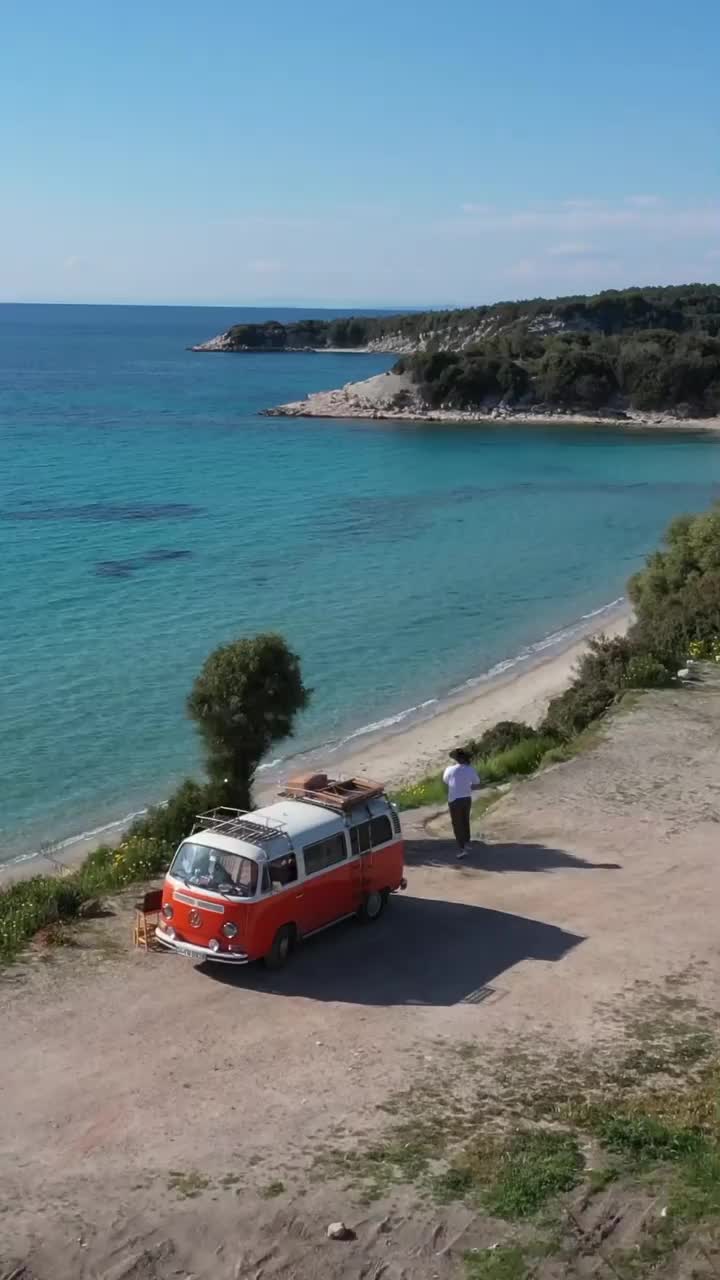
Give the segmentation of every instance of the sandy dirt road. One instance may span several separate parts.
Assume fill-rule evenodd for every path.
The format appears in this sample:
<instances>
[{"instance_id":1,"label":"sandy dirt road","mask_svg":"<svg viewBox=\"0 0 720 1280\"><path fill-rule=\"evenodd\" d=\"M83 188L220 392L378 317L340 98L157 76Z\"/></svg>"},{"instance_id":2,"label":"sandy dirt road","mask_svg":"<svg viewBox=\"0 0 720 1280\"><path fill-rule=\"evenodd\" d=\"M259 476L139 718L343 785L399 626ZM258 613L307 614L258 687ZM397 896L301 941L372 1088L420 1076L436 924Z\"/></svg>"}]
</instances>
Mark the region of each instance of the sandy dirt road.
<instances>
[{"instance_id":1,"label":"sandy dirt road","mask_svg":"<svg viewBox=\"0 0 720 1280\"><path fill-rule=\"evenodd\" d=\"M6 972L0 982L0 1274L30 1280L242 1280L246 1277L444 1278L459 1275L462 1250L483 1237L483 1222L466 1207L429 1208L403 1189L367 1208L340 1184L311 1177L314 1157L333 1138L360 1144L383 1123L380 1108L394 1092L411 1086L419 1070L445 1071L445 1049L473 1042L481 1055L529 1037L536 1046L585 1045L618 1033L617 1015L638 981L653 984L692 967L695 998L720 1010L715 899L720 881L720 692L647 694L632 714L618 717L593 751L515 788L483 821L484 844L463 864L456 863L442 824L415 814L407 824L409 887L374 928L346 924L307 943L281 975L195 968L171 955L134 955L128 947L129 902L112 904L114 914L81 927L80 946L54 949ZM325 1239L326 1224L342 1217L356 1229L357 1240L344 1244Z\"/></svg>"}]
</instances>

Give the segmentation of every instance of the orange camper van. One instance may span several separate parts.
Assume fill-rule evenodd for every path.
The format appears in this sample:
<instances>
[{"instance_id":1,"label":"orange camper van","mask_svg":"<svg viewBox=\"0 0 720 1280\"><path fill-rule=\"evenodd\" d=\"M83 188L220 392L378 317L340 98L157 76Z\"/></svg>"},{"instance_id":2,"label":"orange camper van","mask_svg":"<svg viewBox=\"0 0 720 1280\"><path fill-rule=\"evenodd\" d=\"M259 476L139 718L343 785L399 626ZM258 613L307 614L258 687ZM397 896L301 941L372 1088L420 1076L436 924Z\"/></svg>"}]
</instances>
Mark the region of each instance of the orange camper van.
<instances>
[{"instance_id":1,"label":"orange camper van","mask_svg":"<svg viewBox=\"0 0 720 1280\"><path fill-rule=\"evenodd\" d=\"M261 958L273 970L283 966L298 941L355 914L368 922L379 918L392 892L405 888L403 839L398 814L381 785L360 779L332 780L320 773L291 779L276 802L251 812L222 808L199 816L192 834L181 842L166 877L157 941L192 959L242 965Z\"/></svg>"}]
</instances>

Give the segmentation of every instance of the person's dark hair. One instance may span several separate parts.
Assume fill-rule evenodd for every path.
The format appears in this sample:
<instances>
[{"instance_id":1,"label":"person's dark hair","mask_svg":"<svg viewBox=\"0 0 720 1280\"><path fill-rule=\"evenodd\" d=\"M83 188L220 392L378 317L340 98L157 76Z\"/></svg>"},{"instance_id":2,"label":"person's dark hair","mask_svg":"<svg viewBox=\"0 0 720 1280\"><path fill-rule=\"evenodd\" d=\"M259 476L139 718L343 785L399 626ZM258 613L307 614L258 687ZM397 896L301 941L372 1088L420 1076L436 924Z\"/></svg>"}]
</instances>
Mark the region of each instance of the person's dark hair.
<instances>
[{"instance_id":1,"label":"person's dark hair","mask_svg":"<svg viewBox=\"0 0 720 1280\"><path fill-rule=\"evenodd\" d=\"M450 752L450 757L458 763L464 765L468 765L471 763L469 755L465 750L460 748L461 749L455 749Z\"/></svg>"}]
</instances>

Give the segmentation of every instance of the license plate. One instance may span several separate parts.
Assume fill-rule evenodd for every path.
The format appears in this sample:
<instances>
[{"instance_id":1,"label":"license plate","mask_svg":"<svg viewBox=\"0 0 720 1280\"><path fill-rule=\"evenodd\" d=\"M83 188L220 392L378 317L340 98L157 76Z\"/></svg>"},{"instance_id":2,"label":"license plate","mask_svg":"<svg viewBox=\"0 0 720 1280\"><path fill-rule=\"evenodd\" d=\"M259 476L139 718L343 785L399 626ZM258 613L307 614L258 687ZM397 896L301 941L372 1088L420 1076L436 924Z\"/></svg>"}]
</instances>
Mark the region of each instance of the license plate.
<instances>
[{"instance_id":1,"label":"license plate","mask_svg":"<svg viewBox=\"0 0 720 1280\"><path fill-rule=\"evenodd\" d=\"M176 946L175 949L178 954L190 958L196 958L196 953L189 949L181 946Z\"/></svg>"}]
</instances>

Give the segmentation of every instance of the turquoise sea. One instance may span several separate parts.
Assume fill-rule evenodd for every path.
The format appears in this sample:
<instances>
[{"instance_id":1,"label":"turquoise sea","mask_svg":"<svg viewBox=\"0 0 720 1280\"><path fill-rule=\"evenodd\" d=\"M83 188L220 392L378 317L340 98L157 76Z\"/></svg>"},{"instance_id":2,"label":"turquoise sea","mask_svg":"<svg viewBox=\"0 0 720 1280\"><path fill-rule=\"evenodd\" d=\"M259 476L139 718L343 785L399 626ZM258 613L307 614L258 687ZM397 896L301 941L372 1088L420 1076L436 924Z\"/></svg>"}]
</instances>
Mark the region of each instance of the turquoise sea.
<instances>
[{"instance_id":1,"label":"turquoise sea","mask_svg":"<svg viewBox=\"0 0 720 1280\"><path fill-rule=\"evenodd\" d=\"M314 697L292 743L279 746L279 756L339 740L446 694L622 595L624 584L674 513L703 507L720 489L720 448L710 436L590 429L387 424L265 419L259 409L387 369L393 358L361 355L194 355L185 348L244 318L317 314L272 310L5 305L0 308L0 567L2 590L2 673L0 683L0 860L120 818L159 798L199 762L193 731L184 716L184 698L206 654L222 640L268 628L279 629L299 652Z\"/></svg>"}]
</instances>

